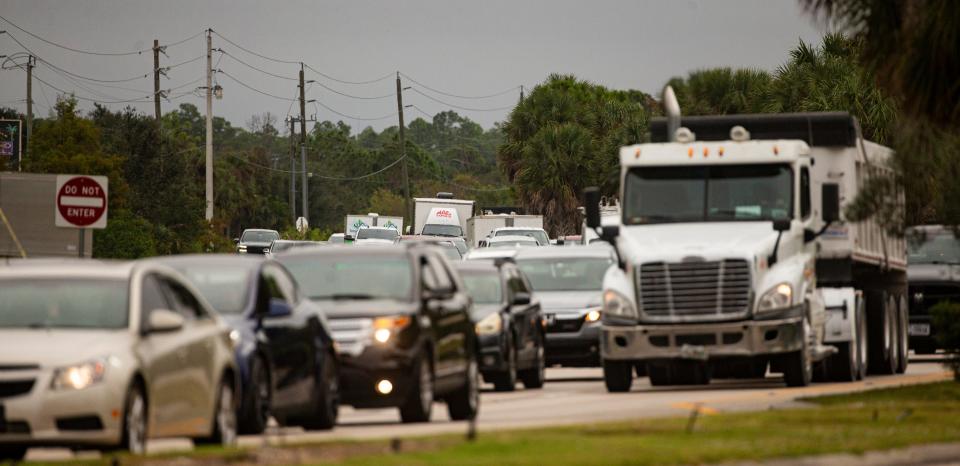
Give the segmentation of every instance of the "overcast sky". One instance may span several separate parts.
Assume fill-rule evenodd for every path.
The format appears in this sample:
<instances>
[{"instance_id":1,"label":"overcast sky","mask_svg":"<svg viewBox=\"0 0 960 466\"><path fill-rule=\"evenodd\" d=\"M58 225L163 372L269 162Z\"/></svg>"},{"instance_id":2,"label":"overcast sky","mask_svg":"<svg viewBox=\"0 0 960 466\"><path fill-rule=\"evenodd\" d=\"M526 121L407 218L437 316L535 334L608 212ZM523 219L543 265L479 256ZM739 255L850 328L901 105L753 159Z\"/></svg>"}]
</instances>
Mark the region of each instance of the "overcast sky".
<instances>
[{"instance_id":1,"label":"overcast sky","mask_svg":"<svg viewBox=\"0 0 960 466\"><path fill-rule=\"evenodd\" d=\"M532 87L554 72L567 73L617 89L635 88L655 95L669 78L701 68L722 66L776 69L799 40L820 43L825 28L802 10L797 0L528 1L508 0L460 1L333 1L61 0L0 0L0 15L33 34L68 47L96 52L119 53L150 48L155 37L162 45L194 37L167 50L168 57L161 56L161 67L204 56L206 45L201 32L208 27L242 47L279 60L301 61L334 78L347 81L371 81L399 70L425 86L457 96L483 96L513 90L492 98L468 99L439 94L412 82L405 82L404 103L417 106L406 110L406 120L452 108L487 127L504 118L519 96L518 85ZM289 101L297 92L296 81L270 76L243 65L230 56L214 53L215 67L225 72L215 78L224 90L223 100L214 100L214 112L243 127L252 115L268 111L281 118L299 109ZM342 120L357 130L369 125L379 129L396 123L395 81L391 78L363 85L346 84L325 78L307 69L308 97L344 115L373 120L356 121L310 103L306 112L323 120ZM43 60L78 76L113 81L150 74L153 55L100 56L71 52L43 42L0 20L0 27L13 37L0 35L0 56L23 51L11 38L16 38ZM86 98L107 101L143 99L152 94L153 77L102 85L74 78L73 82L42 62L35 72L34 93L37 114L46 115L58 92L47 84ZM204 110L204 100L188 92L203 84L204 58L173 68L161 82L161 89L171 89L177 100L162 102L164 113L187 101ZM277 75L296 78L300 65L275 62L251 55L214 34L213 45L251 65ZM25 110L25 72L16 69L0 71L0 104ZM111 109L131 105L152 115L152 103L110 104ZM283 99L265 96L243 86L235 80ZM330 89L355 96L384 98L356 99L335 94Z\"/></svg>"}]
</instances>

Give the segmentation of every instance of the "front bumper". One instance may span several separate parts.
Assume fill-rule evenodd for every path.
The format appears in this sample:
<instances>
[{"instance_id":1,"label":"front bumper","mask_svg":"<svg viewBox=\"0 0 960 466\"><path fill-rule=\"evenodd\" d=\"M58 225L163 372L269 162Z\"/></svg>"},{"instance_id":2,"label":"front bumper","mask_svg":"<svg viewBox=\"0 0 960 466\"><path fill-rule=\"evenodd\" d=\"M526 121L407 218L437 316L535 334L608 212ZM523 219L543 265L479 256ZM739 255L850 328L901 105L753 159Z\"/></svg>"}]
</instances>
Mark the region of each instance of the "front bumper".
<instances>
[{"instance_id":1,"label":"front bumper","mask_svg":"<svg viewBox=\"0 0 960 466\"><path fill-rule=\"evenodd\" d=\"M109 375L103 381L82 390L50 390L52 370L36 371L18 371L6 372L0 375L0 384L12 384L20 381L33 380L33 384L27 393L0 399L3 417L0 421L0 445L55 446L75 447L90 446L107 446L119 444L126 388L126 384L117 377L111 379Z\"/></svg>"},{"instance_id":2,"label":"front bumper","mask_svg":"<svg viewBox=\"0 0 960 466\"><path fill-rule=\"evenodd\" d=\"M555 332L547 331L545 343L545 356L547 365L558 365L572 367L596 367L600 365L600 339L601 329L600 322L582 323L578 331L571 332Z\"/></svg>"},{"instance_id":3,"label":"front bumper","mask_svg":"<svg viewBox=\"0 0 960 466\"><path fill-rule=\"evenodd\" d=\"M603 358L612 360L707 359L734 357L747 357L787 353L802 349L803 321L801 316L771 320L755 320L719 323L702 323L620 326L604 325L602 329L601 348Z\"/></svg>"},{"instance_id":4,"label":"front bumper","mask_svg":"<svg viewBox=\"0 0 960 466\"><path fill-rule=\"evenodd\" d=\"M492 335L478 335L479 361L479 369L485 380L491 376L508 370L508 363L505 340L502 333Z\"/></svg>"},{"instance_id":5,"label":"front bumper","mask_svg":"<svg viewBox=\"0 0 960 466\"><path fill-rule=\"evenodd\" d=\"M909 320L908 332L909 340L909 348L931 351L936 349L939 345L936 338L936 330L932 323L932 318L928 315L910 315Z\"/></svg>"},{"instance_id":6,"label":"front bumper","mask_svg":"<svg viewBox=\"0 0 960 466\"><path fill-rule=\"evenodd\" d=\"M356 408L372 408L395 407L402 405L407 398L416 381L415 364L419 352L369 346L356 356L342 354L339 367L341 401ZM376 386L382 380L389 380L393 387L392 391L387 394L378 393Z\"/></svg>"}]
</instances>

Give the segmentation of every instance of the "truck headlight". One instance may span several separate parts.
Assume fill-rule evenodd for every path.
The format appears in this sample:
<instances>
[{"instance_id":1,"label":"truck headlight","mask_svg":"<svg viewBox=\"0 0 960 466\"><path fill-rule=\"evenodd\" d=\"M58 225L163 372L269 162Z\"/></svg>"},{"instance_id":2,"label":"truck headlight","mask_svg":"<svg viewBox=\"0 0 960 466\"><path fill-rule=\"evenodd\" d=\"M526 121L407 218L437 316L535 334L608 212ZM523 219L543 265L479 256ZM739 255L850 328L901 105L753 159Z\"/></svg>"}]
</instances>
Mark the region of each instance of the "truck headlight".
<instances>
[{"instance_id":1,"label":"truck headlight","mask_svg":"<svg viewBox=\"0 0 960 466\"><path fill-rule=\"evenodd\" d=\"M590 309L584 317L585 322L589 323L598 321L601 317L601 308L595 309Z\"/></svg>"},{"instance_id":2,"label":"truck headlight","mask_svg":"<svg viewBox=\"0 0 960 466\"><path fill-rule=\"evenodd\" d=\"M374 340L378 343L383 344L387 343L392 337L411 322L411 318L408 316L396 316L392 317L383 317L375 319L373 323L374 332L373 335Z\"/></svg>"},{"instance_id":3,"label":"truck headlight","mask_svg":"<svg viewBox=\"0 0 960 466\"><path fill-rule=\"evenodd\" d=\"M603 293L603 305L601 309L601 313L611 316L625 317L634 319L638 317L637 310L630 300L625 296L613 290L608 290Z\"/></svg>"},{"instance_id":4,"label":"truck headlight","mask_svg":"<svg viewBox=\"0 0 960 466\"><path fill-rule=\"evenodd\" d=\"M103 379L106 369L105 361L101 359L95 360L71 366L59 368L55 371L52 379L51 388L55 390L66 389L80 390L86 388L99 382Z\"/></svg>"},{"instance_id":5,"label":"truck headlight","mask_svg":"<svg viewBox=\"0 0 960 466\"><path fill-rule=\"evenodd\" d=\"M777 310L787 308L792 305L792 296L793 292L792 285L784 282L775 286L762 295L758 303L757 312L763 312Z\"/></svg>"},{"instance_id":6,"label":"truck headlight","mask_svg":"<svg viewBox=\"0 0 960 466\"><path fill-rule=\"evenodd\" d=\"M502 318L499 313L495 312L480 320L475 326L476 335L492 335L501 333L503 323Z\"/></svg>"}]
</instances>

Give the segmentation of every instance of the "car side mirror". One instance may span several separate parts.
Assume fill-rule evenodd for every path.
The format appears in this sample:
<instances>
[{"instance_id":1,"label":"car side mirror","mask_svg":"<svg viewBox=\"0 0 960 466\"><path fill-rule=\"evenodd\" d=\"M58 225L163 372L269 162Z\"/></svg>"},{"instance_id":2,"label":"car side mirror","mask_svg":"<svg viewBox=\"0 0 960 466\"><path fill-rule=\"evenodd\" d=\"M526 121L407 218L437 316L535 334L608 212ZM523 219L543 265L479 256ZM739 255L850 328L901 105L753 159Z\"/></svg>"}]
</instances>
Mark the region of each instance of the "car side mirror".
<instances>
[{"instance_id":1,"label":"car side mirror","mask_svg":"<svg viewBox=\"0 0 960 466\"><path fill-rule=\"evenodd\" d=\"M149 316L147 333L165 333L178 331L182 329L185 323L184 317L176 312L166 309L154 309Z\"/></svg>"},{"instance_id":2,"label":"car side mirror","mask_svg":"<svg viewBox=\"0 0 960 466\"><path fill-rule=\"evenodd\" d=\"M527 292L516 292L513 296L512 305L526 305L530 304L531 300L531 294Z\"/></svg>"},{"instance_id":3,"label":"car side mirror","mask_svg":"<svg viewBox=\"0 0 960 466\"><path fill-rule=\"evenodd\" d=\"M839 185L834 183L823 183L821 195L822 204L821 209L823 222L826 224L836 222L840 220L840 210Z\"/></svg>"},{"instance_id":4,"label":"car side mirror","mask_svg":"<svg viewBox=\"0 0 960 466\"><path fill-rule=\"evenodd\" d=\"M600 226L600 211L599 207L600 201L600 191L598 187L588 187L584 189L584 203L586 218L586 225L590 228L596 228Z\"/></svg>"},{"instance_id":5,"label":"car side mirror","mask_svg":"<svg viewBox=\"0 0 960 466\"><path fill-rule=\"evenodd\" d=\"M355 236L351 235L348 234L344 236L344 242L351 242L355 240Z\"/></svg>"},{"instance_id":6,"label":"car side mirror","mask_svg":"<svg viewBox=\"0 0 960 466\"><path fill-rule=\"evenodd\" d=\"M233 238L233 242L236 244L238 244L240 241L240 239L238 238Z\"/></svg>"},{"instance_id":7,"label":"car side mirror","mask_svg":"<svg viewBox=\"0 0 960 466\"><path fill-rule=\"evenodd\" d=\"M268 311L265 317L270 318L280 318L292 315L292 309L290 305L282 299L278 298L271 298L269 305Z\"/></svg>"}]
</instances>

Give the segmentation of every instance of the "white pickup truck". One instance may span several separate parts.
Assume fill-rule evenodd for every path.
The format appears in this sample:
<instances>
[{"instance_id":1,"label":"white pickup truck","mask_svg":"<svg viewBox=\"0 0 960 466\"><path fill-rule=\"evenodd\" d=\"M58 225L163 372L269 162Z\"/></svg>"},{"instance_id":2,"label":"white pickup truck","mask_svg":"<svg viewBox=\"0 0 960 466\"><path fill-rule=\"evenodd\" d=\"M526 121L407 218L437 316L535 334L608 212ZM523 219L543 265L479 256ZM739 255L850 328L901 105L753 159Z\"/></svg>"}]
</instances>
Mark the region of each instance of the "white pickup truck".
<instances>
[{"instance_id":1,"label":"white pickup truck","mask_svg":"<svg viewBox=\"0 0 960 466\"><path fill-rule=\"evenodd\" d=\"M601 349L606 387L613 392L630 390L634 370L646 370L653 385L704 384L712 378L757 378L769 372L782 373L788 386L805 386L815 379L853 381L865 376L867 368L876 373L904 372L907 362L906 252L904 239L892 237L875 221L845 222L842 207L853 201L868 179L887 169L892 150L862 139L857 120L846 113L735 115L657 119L651 125L652 142L621 148L621 224L601 226L598 190L586 190L587 225L618 249L619 267L611 267L604 279ZM667 126L679 128L671 136Z\"/></svg>"}]
</instances>

